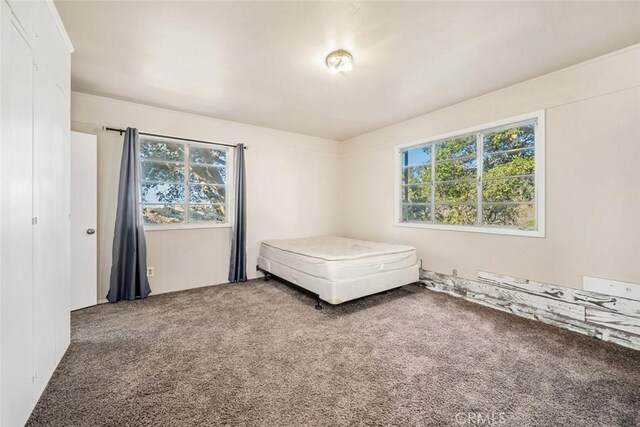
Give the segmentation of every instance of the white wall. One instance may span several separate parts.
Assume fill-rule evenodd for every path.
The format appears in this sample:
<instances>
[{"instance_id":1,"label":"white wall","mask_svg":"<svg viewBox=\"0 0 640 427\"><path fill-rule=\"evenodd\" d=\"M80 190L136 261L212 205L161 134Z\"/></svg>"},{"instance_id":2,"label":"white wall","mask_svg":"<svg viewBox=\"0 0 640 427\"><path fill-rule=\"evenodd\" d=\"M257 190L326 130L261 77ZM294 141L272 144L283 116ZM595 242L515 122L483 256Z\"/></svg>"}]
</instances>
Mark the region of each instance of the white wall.
<instances>
[{"instance_id":1,"label":"white wall","mask_svg":"<svg viewBox=\"0 0 640 427\"><path fill-rule=\"evenodd\" d=\"M119 134L100 132L100 126L135 126L142 130L234 143L247 143L248 205L248 270L252 278L260 241L266 239L342 233L352 237L416 245L427 269L449 273L455 268L463 277L474 278L479 269L579 288L585 275L639 283L640 235L640 169L636 166L640 151L640 46L635 46L578 65L348 140L343 143L77 93L72 94L72 129L99 135L99 300L105 297L108 285L121 141ZM542 109L546 110L546 238L534 238L397 227L393 226L393 148L400 144ZM158 293L227 282L230 229L147 231L148 265L156 267L156 276L150 280L153 291Z\"/></svg>"},{"instance_id":2,"label":"white wall","mask_svg":"<svg viewBox=\"0 0 640 427\"><path fill-rule=\"evenodd\" d=\"M246 152L247 192L247 267L249 277L257 277L255 269L260 243L264 239L336 234L341 233L340 194L342 186L341 143L335 141L173 111L79 93L72 93L72 129L98 135L98 254L99 260L98 299L104 299L108 289L111 264L111 249L115 216L119 167L123 138L116 133L100 131L100 126L135 127L143 131L230 143L244 142L249 148ZM147 231L148 266L155 266L155 276L149 279L153 294L227 282L230 250L230 228L225 228L204 229Z\"/></svg>"},{"instance_id":3,"label":"white wall","mask_svg":"<svg viewBox=\"0 0 640 427\"><path fill-rule=\"evenodd\" d=\"M462 277L475 278L479 269L566 286L580 288L583 275L633 282L640 282L640 129L640 44L575 66L348 140L344 148L343 228L348 236L415 245L426 269L450 274L455 267ZM394 146L542 109L546 109L546 238L522 237L399 227L393 225Z\"/></svg>"}]
</instances>

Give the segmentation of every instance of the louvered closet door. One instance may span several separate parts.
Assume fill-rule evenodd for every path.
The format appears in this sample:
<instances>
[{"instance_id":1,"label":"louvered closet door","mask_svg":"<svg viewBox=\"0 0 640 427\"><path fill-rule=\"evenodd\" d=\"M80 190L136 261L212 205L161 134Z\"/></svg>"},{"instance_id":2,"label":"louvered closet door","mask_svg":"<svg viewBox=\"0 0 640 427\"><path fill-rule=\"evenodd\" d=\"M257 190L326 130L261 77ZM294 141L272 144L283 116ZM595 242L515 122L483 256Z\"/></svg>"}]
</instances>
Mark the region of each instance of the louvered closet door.
<instances>
[{"instance_id":1,"label":"louvered closet door","mask_svg":"<svg viewBox=\"0 0 640 427\"><path fill-rule=\"evenodd\" d=\"M31 49L7 13L6 5L2 5L2 39L1 77L2 133L0 153L0 210L1 231L0 246L2 263L0 282L1 286L0 307L2 331L1 361L2 365L1 389L2 408L12 408L11 411L1 411L1 425L6 426L15 426L24 424L31 410L33 351L32 271L33 263L32 207L33 187L32 164L33 82L33 62Z\"/></svg>"}]
</instances>

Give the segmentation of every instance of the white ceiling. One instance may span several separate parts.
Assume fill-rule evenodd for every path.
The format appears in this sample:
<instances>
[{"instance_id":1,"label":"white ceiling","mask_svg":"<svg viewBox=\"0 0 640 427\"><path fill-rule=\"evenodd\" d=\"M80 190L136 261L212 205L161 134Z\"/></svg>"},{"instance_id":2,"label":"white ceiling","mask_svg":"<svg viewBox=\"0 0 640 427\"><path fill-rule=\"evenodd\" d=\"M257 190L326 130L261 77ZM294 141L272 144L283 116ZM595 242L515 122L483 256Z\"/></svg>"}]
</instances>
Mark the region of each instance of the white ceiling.
<instances>
[{"instance_id":1,"label":"white ceiling","mask_svg":"<svg viewBox=\"0 0 640 427\"><path fill-rule=\"evenodd\" d=\"M55 1L76 50L72 60L72 86L74 90L284 130L342 140L437 109L640 42L640 2L395 2L391 3L332 2L99 2ZM324 65L325 55L337 48L348 49L354 56L354 70L347 75L332 75Z\"/></svg>"}]
</instances>

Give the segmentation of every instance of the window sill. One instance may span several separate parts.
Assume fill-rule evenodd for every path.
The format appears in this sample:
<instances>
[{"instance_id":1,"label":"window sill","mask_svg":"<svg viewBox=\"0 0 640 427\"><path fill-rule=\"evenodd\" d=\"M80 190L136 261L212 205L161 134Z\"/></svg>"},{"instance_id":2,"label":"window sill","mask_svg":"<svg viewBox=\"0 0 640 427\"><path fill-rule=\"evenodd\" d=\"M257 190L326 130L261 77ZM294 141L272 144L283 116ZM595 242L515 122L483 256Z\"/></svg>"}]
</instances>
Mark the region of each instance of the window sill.
<instances>
[{"instance_id":1,"label":"window sill","mask_svg":"<svg viewBox=\"0 0 640 427\"><path fill-rule=\"evenodd\" d=\"M224 228L232 228L231 224L227 223L192 223L188 224L174 224L152 225L144 225L144 232L155 231L183 230L196 229L201 229Z\"/></svg>"},{"instance_id":2,"label":"window sill","mask_svg":"<svg viewBox=\"0 0 640 427\"><path fill-rule=\"evenodd\" d=\"M448 231L468 232L473 233L516 236L525 237L545 238L545 234L544 230L525 230L502 228L450 225L440 224L422 223L402 222L396 221L393 225L398 227L417 228L432 229Z\"/></svg>"}]
</instances>

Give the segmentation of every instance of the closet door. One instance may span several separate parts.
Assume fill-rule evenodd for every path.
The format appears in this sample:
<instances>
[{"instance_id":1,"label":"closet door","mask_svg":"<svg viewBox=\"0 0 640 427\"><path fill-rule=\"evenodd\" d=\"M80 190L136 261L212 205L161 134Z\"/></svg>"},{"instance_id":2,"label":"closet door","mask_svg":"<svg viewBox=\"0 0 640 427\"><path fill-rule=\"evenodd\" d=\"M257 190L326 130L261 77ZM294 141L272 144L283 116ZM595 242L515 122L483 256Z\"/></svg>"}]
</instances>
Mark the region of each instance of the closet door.
<instances>
[{"instance_id":1,"label":"closet door","mask_svg":"<svg viewBox=\"0 0 640 427\"><path fill-rule=\"evenodd\" d=\"M2 408L13 408L2 412L2 426L23 425L31 410L33 371L33 314L32 307L33 227L32 223L33 211L32 141L33 105L33 62L31 49L4 7L2 15L1 101L2 109L2 134L0 150L0 216L2 236L0 240L1 278L1 320L2 329L1 378L2 388L1 392Z\"/></svg>"},{"instance_id":2,"label":"closet door","mask_svg":"<svg viewBox=\"0 0 640 427\"><path fill-rule=\"evenodd\" d=\"M53 313L55 321L55 330L51 332L55 337L55 358L53 371L64 354L70 342L70 289L71 283L70 238L71 234L70 203L70 100L60 89L56 82L52 105L55 123L51 140L56 153L55 160L56 165L55 178L57 184L56 201L54 211L55 244L57 248L56 257L56 287L54 291L55 303L55 312Z\"/></svg>"},{"instance_id":3,"label":"closet door","mask_svg":"<svg viewBox=\"0 0 640 427\"><path fill-rule=\"evenodd\" d=\"M34 352L35 392L39 395L43 390L69 343L70 304L69 300L70 272L70 234L69 127L69 100L62 92L55 77L55 65L52 61L41 63L38 58L34 74L34 140L33 144L34 210L37 222L34 228L34 267L33 296L34 312Z\"/></svg>"},{"instance_id":4,"label":"closet door","mask_svg":"<svg viewBox=\"0 0 640 427\"><path fill-rule=\"evenodd\" d=\"M34 139L33 143L34 215L38 220L34 228L34 277L33 281L34 349L34 368L36 389L43 388L42 379L49 378L56 364L55 352L56 310L56 294L59 283L59 273L58 254L61 249L58 238L56 205L61 203L57 175L57 165L60 155L57 151L59 143L56 131L56 115L52 106L56 99L57 88L42 65L37 65L34 74Z\"/></svg>"}]
</instances>

